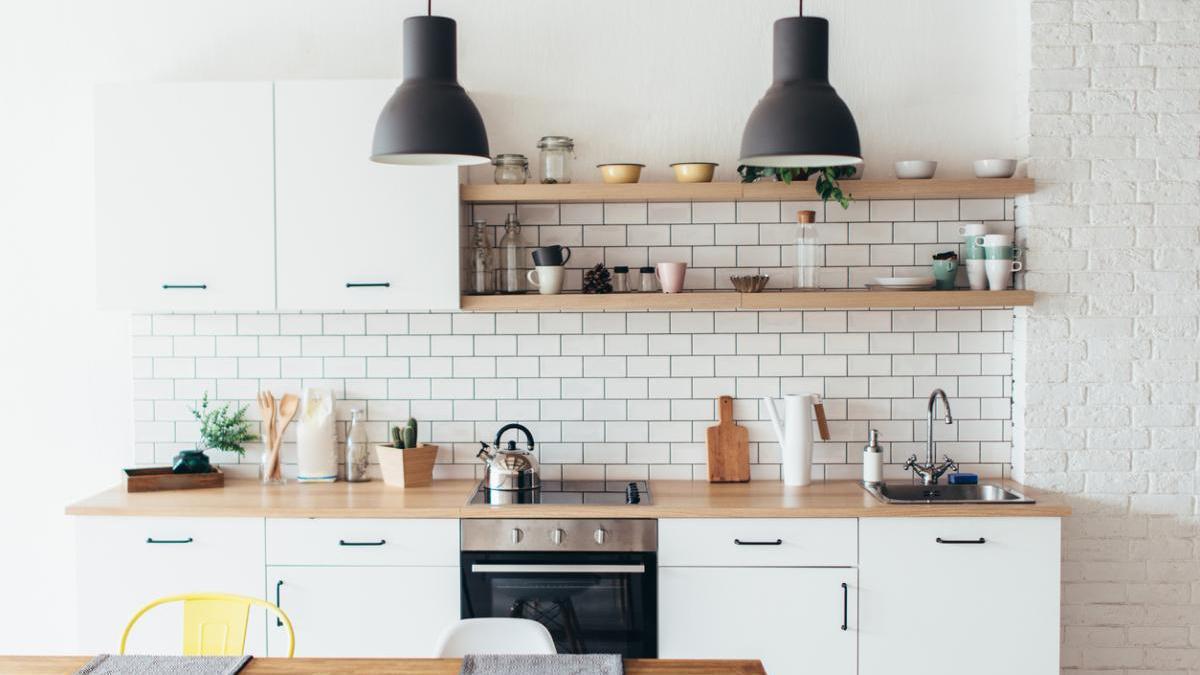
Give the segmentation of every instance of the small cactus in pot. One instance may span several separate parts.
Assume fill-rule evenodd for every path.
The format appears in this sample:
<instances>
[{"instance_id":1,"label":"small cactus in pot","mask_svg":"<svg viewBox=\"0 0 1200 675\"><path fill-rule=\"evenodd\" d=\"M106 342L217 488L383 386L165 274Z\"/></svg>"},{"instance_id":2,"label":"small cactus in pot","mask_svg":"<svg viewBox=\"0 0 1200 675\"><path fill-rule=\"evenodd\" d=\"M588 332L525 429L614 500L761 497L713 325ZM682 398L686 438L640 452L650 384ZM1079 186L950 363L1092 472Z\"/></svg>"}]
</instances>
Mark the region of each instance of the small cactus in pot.
<instances>
[{"instance_id":1,"label":"small cactus in pot","mask_svg":"<svg viewBox=\"0 0 1200 675\"><path fill-rule=\"evenodd\" d=\"M377 453L379 458L381 471L385 484L398 487L417 487L428 486L432 480L432 473L439 446L431 444L418 444L418 422L411 416L403 426L392 426L390 430L390 444L377 446Z\"/></svg>"},{"instance_id":2,"label":"small cactus in pot","mask_svg":"<svg viewBox=\"0 0 1200 675\"><path fill-rule=\"evenodd\" d=\"M394 426L391 429L391 433L392 447L404 449L417 448L417 440L418 424L416 420L410 417L404 427Z\"/></svg>"}]
</instances>

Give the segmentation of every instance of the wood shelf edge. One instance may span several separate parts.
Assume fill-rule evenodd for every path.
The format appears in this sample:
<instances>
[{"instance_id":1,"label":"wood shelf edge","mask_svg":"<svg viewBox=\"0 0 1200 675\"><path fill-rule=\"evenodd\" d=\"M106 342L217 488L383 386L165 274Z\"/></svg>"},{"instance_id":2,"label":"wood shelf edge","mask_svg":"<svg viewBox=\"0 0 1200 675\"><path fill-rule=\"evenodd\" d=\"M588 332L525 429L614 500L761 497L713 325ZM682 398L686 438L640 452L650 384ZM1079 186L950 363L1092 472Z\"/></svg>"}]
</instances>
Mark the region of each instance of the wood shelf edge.
<instances>
[{"instance_id":1,"label":"wood shelf edge","mask_svg":"<svg viewBox=\"0 0 1200 675\"><path fill-rule=\"evenodd\" d=\"M577 293L550 295L527 294L521 295L462 296L460 306L463 311L594 311L687 310L880 309L976 307L1001 308L1033 305L1035 292L1027 290L985 291L958 290L954 291L884 291L831 290L811 292L795 292L783 291L748 294L729 291L699 291L676 294L640 293L592 295Z\"/></svg>"},{"instance_id":2,"label":"wood shelf edge","mask_svg":"<svg viewBox=\"0 0 1200 675\"><path fill-rule=\"evenodd\" d=\"M736 201L807 201L819 199L811 182L795 182L789 185L781 182L759 183L720 182L687 184L681 183L653 182L629 184L579 183L551 185L535 184L512 185L466 184L460 185L460 200L466 203L570 203L593 202L673 202ZM857 199L943 199L966 198L1005 198L1034 192L1036 186L1034 180L1029 178L1005 179L855 180L843 182L843 188Z\"/></svg>"}]
</instances>

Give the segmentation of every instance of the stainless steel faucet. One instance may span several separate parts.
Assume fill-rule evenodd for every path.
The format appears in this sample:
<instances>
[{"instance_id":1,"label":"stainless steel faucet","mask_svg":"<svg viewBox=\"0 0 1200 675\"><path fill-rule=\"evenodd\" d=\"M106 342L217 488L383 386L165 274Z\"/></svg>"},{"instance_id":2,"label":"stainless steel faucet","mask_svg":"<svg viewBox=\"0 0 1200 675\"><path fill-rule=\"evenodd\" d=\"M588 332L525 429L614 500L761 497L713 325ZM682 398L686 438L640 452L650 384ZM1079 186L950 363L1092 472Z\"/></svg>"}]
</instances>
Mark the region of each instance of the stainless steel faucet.
<instances>
[{"instance_id":1,"label":"stainless steel faucet","mask_svg":"<svg viewBox=\"0 0 1200 675\"><path fill-rule=\"evenodd\" d=\"M935 459L933 435L933 419L937 401L940 396L945 409L944 420L946 424L953 424L953 419L948 400L943 389L937 388L930 394L927 407L927 459L925 464L918 464L916 454L911 455L904 467L913 471L916 476L920 477L924 485L936 485L940 477L947 471L951 469L958 470L958 465L946 455L943 463L939 465Z\"/></svg>"}]
</instances>

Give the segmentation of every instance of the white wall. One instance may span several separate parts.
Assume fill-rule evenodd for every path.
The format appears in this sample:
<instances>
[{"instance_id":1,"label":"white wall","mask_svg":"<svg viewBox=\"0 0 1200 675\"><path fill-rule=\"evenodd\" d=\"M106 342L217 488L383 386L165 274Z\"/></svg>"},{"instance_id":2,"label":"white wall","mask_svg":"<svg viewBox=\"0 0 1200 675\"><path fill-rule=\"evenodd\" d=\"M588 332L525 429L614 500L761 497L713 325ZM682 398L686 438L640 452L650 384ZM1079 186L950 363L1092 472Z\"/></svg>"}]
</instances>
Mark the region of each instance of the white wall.
<instances>
[{"instance_id":1,"label":"white wall","mask_svg":"<svg viewBox=\"0 0 1200 675\"><path fill-rule=\"evenodd\" d=\"M131 457L128 317L93 311L91 91L95 82L398 76L402 19L424 8L420 0L265 0L259 1L41 0L0 4L0 273L0 399L6 479L0 491L0 598L0 652L61 652L72 648L74 552L64 504L112 482ZM793 1L627 0L469 2L445 0L435 8L460 20L462 78L486 113L494 151L533 151L537 136L565 132L579 140L580 166L617 158L651 164L650 177L662 177L667 162L696 157L721 162L724 176L731 175L744 118L769 82L770 21L795 11ZM809 0L809 12L833 18L833 81L857 114L871 175L884 176L894 157L916 155L943 160L943 175L963 175L967 160L980 155L1021 155L1023 82L1013 52L1021 8L1010 0L863 0L855 3Z\"/></svg>"}]
</instances>

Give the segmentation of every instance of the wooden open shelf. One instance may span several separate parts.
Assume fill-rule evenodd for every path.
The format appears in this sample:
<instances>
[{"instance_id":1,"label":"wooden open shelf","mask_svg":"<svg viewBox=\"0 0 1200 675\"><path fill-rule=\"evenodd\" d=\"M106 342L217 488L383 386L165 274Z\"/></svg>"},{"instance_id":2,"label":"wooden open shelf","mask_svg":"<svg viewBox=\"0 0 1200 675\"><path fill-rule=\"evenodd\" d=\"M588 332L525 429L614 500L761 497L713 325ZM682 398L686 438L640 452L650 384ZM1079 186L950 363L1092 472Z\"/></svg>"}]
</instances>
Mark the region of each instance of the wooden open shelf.
<instances>
[{"instance_id":1,"label":"wooden open shelf","mask_svg":"<svg viewBox=\"0 0 1200 675\"><path fill-rule=\"evenodd\" d=\"M519 295L461 296L461 308L467 311L589 311L685 310L858 309L976 307L1004 307L1027 306L1033 304L1034 292L1026 290L991 291L892 291L831 290L808 292L784 291L756 293L740 293L732 291L698 291L675 294L653 293L620 293L592 295L577 293L554 295L526 294Z\"/></svg>"},{"instance_id":2,"label":"wooden open shelf","mask_svg":"<svg viewBox=\"0 0 1200 675\"><path fill-rule=\"evenodd\" d=\"M600 183L498 185L461 185L461 200L466 203L569 203L592 202L702 202L725 201L810 201L819 199L811 181L788 184L778 182L742 183L737 182L604 184ZM917 180L845 180L841 182L843 188L857 200L890 199L1004 198L1034 192L1034 179L1024 178L1007 179Z\"/></svg>"}]
</instances>

